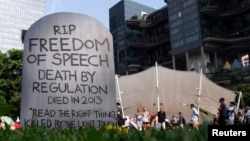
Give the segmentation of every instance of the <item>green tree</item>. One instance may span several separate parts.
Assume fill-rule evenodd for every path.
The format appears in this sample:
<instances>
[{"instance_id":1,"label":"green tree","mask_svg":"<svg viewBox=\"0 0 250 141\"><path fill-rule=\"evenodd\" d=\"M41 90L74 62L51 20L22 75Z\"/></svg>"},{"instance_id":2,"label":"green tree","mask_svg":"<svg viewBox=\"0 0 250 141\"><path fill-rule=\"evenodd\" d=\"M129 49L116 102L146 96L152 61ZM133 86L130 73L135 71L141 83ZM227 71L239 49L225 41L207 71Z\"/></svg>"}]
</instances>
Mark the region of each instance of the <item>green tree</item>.
<instances>
[{"instance_id":1,"label":"green tree","mask_svg":"<svg viewBox=\"0 0 250 141\"><path fill-rule=\"evenodd\" d=\"M4 106L5 108L7 104L9 108L8 116L14 117L19 116L20 112L21 91L22 65L23 51L21 50L12 49L5 53L0 53L0 95L2 103L1 105L6 105ZM6 110L2 113L6 113Z\"/></svg>"},{"instance_id":2,"label":"green tree","mask_svg":"<svg viewBox=\"0 0 250 141\"><path fill-rule=\"evenodd\" d=\"M246 106L250 106L250 83L242 83L238 85L237 86L235 89L235 91L240 92L241 90L242 94L242 100L240 106L242 108L244 108ZM235 98L238 99L238 96Z\"/></svg>"}]
</instances>

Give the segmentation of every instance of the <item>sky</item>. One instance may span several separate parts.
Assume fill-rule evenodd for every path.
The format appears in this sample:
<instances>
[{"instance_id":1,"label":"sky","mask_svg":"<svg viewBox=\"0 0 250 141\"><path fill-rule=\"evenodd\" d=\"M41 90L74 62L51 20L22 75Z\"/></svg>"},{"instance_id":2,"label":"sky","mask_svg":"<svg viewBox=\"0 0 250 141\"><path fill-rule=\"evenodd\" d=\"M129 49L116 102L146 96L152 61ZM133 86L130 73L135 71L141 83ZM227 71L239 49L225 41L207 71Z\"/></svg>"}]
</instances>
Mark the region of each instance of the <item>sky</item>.
<instances>
[{"instance_id":1,"label":"sky","mask_svg":"<svg viewBox=\"0 0 250 141\"><path fill-rule=\"evenodd\" d=\"M109 27L109 8L110 8L120 1L121 0L46 0L46 15L48 15L57 12L68 12L79 13L87 15L92 17L104 24L108 29ZM167 4L163 1L165 0L132 0L135 2L141 3L141 4L149 6L153 8L157 9L161 8Z\"/></svg>"}]
</instances>

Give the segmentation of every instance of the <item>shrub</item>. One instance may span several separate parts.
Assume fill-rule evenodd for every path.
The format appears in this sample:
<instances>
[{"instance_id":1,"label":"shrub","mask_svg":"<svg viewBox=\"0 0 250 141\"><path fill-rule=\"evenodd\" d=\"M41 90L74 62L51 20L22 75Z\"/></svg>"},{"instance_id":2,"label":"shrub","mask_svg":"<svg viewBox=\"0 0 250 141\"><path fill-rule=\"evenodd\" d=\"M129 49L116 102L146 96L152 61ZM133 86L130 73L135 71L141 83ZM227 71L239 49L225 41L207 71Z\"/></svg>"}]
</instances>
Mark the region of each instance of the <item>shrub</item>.
<instances>
[{"instance_id":1,"label":"shrub","mask_svg":"<svg viewBox=\"0 0 250 141\"><path fill-rule=\"evenodd\" d=\"M192 130L187 126L183 129L175 128L177 129L170 129L162 131L155 130L154 128L151 128L146 131L138 131L134 129L123 128L116 126L111 126L107 125L99 129L92 127L87 127L80 129L69 128L65 129L56 128L52 129L47 129L43 127L39 127L31 126L23 128L16 130L11 130L8 126L5 130L0 128L0 136L2 140L15 141L70 141L127 141L167 141L165 140L172 141L203 141L207 140L207 124L203 124L199 126L199 130Z\"/></svg>"}]
</instances>

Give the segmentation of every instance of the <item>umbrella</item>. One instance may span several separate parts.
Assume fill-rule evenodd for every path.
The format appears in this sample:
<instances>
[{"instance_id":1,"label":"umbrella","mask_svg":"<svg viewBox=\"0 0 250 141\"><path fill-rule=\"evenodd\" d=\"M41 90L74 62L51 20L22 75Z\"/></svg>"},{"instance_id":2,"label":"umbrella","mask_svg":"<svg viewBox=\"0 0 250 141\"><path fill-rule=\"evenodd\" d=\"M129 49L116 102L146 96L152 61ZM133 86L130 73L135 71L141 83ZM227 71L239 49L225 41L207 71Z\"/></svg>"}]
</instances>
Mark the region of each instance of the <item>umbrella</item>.
<instances>
[{"instance_id":1,"label":"umbrella","mask_svg":"<svg viewBox=\"0 0 250 141\"><path fill-rule=\"evenodd\" d=\"M14 123L13 119L11 117L7 116L1 116L0 118L2 122L7 123L9 125L13 125Z\"/></svg>"}]
</instances>

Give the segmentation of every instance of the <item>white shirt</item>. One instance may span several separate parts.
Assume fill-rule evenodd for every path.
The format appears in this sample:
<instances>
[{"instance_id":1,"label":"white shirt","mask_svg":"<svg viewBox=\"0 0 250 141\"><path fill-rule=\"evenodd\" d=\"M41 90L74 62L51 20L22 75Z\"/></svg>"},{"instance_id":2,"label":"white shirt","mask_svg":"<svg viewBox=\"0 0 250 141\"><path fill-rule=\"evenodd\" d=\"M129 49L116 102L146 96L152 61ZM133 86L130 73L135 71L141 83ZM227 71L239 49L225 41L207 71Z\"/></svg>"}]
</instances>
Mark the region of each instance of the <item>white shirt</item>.
<instances>
[{"instance_id":1,"label":"white shirt","mask_svg":"<svg viewBox=\"0 0 250 141\"><path fill-rule=\"evenodd\" d=\"M235 115L234 108L235 110L234 106L232 106L228 108L230 114L228 119L232 121L234 121L235 117Z\"/></svg>"},{"instance_id":2,"label":"white shirt","mask_svg":"<svg viewBox=\"0 0 250 141\"><path fill-rule=\"evenodd\" d=\"M145 122L149 122L149 113L147 112L143 112L143 116L142 121Z\"/></svg>"},{"instance_id":3,"label":"white shirt","mask_svg":"<svg viewBox=\"0 0 250 141\"><path fill-rule=\"evenodd\" d=\"M192 121L198 121L198 115L197 117L198 113L197 109L193 107L192 109L191 118Z\"/></svg>"}]
</instances>

